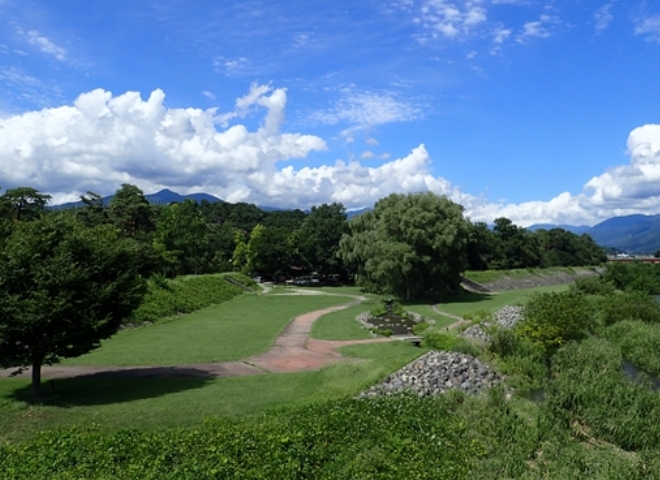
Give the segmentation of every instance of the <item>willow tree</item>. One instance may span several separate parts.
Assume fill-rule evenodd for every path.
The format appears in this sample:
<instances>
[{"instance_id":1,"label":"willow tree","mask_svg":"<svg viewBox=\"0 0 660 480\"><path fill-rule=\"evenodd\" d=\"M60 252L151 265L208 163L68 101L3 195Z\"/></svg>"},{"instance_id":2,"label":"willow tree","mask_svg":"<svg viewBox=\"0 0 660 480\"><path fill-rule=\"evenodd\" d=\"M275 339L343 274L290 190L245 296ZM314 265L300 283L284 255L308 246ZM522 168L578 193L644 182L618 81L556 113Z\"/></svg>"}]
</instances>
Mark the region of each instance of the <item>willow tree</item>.
<instances>
[{"instance_id":1,"label":"willow tree","mask_svg":"<svg viewBox=\"0 0 660 480\"><path fill-rule=\"evenodd\" d=\"M377 202L373 210L353 218L349 223L349 233L343 236L340 242L340 254L344 262L355 270L358 284L385 293L390 293L408 299L428 294L443 294L457 290L460 284L460 273L466 268L466 248L469 236L469 225L463 217L463 207L444 197L428 192L413 194L393 194Z\"/></svg>"}]
</instances>

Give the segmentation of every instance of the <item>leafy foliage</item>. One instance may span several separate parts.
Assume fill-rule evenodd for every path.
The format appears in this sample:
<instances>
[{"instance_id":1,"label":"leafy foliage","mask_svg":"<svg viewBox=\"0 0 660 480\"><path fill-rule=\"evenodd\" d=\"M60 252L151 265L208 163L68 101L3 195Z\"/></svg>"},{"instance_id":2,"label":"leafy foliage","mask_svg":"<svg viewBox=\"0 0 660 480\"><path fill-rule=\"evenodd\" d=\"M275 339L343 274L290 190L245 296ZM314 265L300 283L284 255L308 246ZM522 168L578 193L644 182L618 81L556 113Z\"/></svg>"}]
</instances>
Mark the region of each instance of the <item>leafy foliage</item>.
<instances>
[{"instance_id":1,"label":"leafy foliage","mask_svg":"<svg viewBox=\"0 0 660 480\"><path fill-rule=\"evenodd\" d=\"M245 293L241 288L226 281L224 275L207 275L195 277L180 277L176 279L163 281L162 277L152 278L149 282L149 290L140 306L126 322L132 324L153 323L170 316L188 313L216 304L230 300ZM252 280L241 274L232 274L238 281L246 285L255 284Z\"/></svg>"},{"instance_id":2,"label":"leafy foliage","mask_svg":"<svg viewBox=\"0 0 660 480\"><path fill-rule=\"evenodd\" d=\"M660 324L660 304L652 297L640 292L632 292L628 293L615 294L603 297L597 303L598 314L601 323L607 326L623 320L639 320L647 323Z\"/></svg>"},{"instance_id":3,"label":"leafy foliage","mask_svg":"<svg viewBox=\"0 0 660 480\"><path fill-rule=\"evenodd\" d=\"M393 194L377 202L373 211L360 215L349 222L350 233L343 236L340 242L340 252L345 263L357 271L357 281L362 285L373 290L394 294L406 299L432 293L445 293L457 291L460 281L460 274L465 268L465 251L468 233L467 224L462 215L462 207L444 197L440 197L430 193L401 195Z\"/></svg>"},{"instance_id":4,"label":"leafy foliage","mask_svg":"<svg viewBox=\"0 0 660 480\"><path fill-rule=\"evenodd\" d=\"M138 273L139 251L134 241L120 238L116 229L110 226L86 228L72 216L49 215L33 221L22 223L15 228L0 254L0 309L3 313L0 323L0 366L7 367L30 365L33 369L33 388L39 389L41 365L57 362L59 358L78 356L98 347L100 340L110 337L118 330L121 324L139 305L145 292L144 280Z\"/></svg>"},{"instance_id":5,"label":"leafy foliage","mask_svg":"<svg viewBox=\"0 0 660 480\"><path fill-rule=\"evenodd\" d=\"M638 367L648 372L656 375L660 375L660 324L649 325L638 320L625 320L616 323L604 330L604 337L614 344L620 347L622 355Z\"/></svg>"},{"instance_id":6,"label":"leafy foliage","mask_svg":"<svg viewBox=\"0 0 660 480\"><path fill-rule=\"evenodd\" d=\"M578 293L570 291L559 293L546 293L533 296L524 308L524 320L517 327L521 335L529 340L550 355L564 344L572 340L579 340L585 338L596 326L595 317L585 297Z\"/></svg>"},{"instance_id":7,"label":"leafy foliage","mask_svg":"<svg viewBox=\"0 0 660 480\"><path fill-rule=\"evenodd\" d=\"M73 429L43 433L37 439L23 443L0 446L0 456L4 459L0 469L0 478L145 478L172 479L241 478L296 479L318 478L337 479L361 478L396 479L406 478L453 479L468 478L472 460L480 451L478 444L465 438L465 426L450 414L445 399L401 396L372 400L344 400L242 421L210 420L196 429L158 432L125 430L105 435L91 429Z\"/></svg>"}]
</instances>

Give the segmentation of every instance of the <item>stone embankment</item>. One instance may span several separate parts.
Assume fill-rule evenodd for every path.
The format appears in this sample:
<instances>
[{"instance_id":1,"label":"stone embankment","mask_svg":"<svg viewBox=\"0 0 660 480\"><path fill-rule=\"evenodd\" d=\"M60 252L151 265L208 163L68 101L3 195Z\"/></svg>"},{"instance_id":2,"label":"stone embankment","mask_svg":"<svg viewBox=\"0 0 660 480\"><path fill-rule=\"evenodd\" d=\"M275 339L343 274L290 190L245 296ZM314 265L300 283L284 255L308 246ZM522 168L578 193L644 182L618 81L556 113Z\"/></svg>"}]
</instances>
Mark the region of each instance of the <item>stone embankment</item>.
<instances>
[{"instance_id":1,"label":"stone embankment","mask_svg":"<svg viewBox=\"0 0 660 480\"><path fill-rule=\"evenodd\" d=\"M486 343L491 343L491 337L486 331L490 327L495 326L506 329L513 328L522 318L523 307L519 306L513 306L509 305L504 307L495 313L493 320L487 320L479 324L472 325L458 335L459 336L476 340Z\"/></svg>"},{"instance_id":2,"label":"stone embankment","mask_svg":"<svg viewBox=\"0 0 660 480\"><path fill-rule=\"evenodd\" d=\"M491 369L489 365L470 355L452 352L431 351L420 357L398 371L389 376L381 383L360 394L358 398L368 398L404 392L411 392L420 396L440 394L456 388L467 393L477 393L491 387L504 380L503 376Z\"/></svg>"},{"instance_id":3,"label":"stone embankment","mask_svg":"<svg viewBox=\"0 0 660 480\"><path fill-rule=\"evenodd\" d=\"M591 277L599 275L602 269L596 268L575 268L574 273L560 272L553 272L534 274L530 273L529 277L521 278L504 277L492 282L479 284L489 291L493 292L513 290L565 284L573 282L577 279Z\"/></svg>"}]
</instances>

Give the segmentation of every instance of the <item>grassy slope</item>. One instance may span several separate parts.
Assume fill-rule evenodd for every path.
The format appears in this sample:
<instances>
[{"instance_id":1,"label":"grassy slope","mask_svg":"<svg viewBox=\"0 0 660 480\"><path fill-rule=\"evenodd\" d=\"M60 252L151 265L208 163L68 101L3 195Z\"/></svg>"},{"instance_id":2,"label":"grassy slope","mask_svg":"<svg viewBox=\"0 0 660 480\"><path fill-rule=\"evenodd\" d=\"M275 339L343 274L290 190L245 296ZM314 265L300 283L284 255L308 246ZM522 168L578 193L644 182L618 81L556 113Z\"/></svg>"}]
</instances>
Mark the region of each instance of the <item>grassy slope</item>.
<instances>
[{"instance_id":1,"label":"grassy slope","mask_svg":"<svg viewBox=\"0 0 660 480\"><path fill-rule=\"evenodd\" d=\"M464 272L464 277L476 283L487 283L499 280L507 277L514 279L523 279L543 275L558 273L572 274L583 268L590 268L588 267L552 267L548 268L522 269L500 270L468 271Z\"/></svg>"},{"instance_id":2,"label":"grassy slope","mask_svg":"<svg viewBox=\"0 0 660 480\"><path fill-rule=\"evenodd\" d=\"M408 344L396 343L361 345L343 348L343 354L369 359L363 363L334 365L319 371L287 374L266 374L257 376L216 379L183 379L179 378L149 379L79 378L56 380L57 391L46 395L44 403L35 405L27 402L29 395L28 381L24 379L0 379L0 442L30 437L40 430L72 425L98 424L104 429L112 430L121 428L158 429L198 425L206 416L239 417L262 412L275 407L309 404L316 402L353 396L425 352Z\"/></svg>"},{"instance_id":3,"label":"grassy slope","mask_svg":"<svg viewBox=\"0 0 660 480\"><path fill-rule=\"evenodd\" d=\"M69 365L172 365L237 360L265 351L272 345L275 338L291 320L299 314L351 301L345 297L325 296L259 296L250 295L240 297L226 303L204 309L182 317L169 319L155 325L123 331L103 342L102 347L84 356L67 360L62 364Z\"/></svg>"}]
</instances>

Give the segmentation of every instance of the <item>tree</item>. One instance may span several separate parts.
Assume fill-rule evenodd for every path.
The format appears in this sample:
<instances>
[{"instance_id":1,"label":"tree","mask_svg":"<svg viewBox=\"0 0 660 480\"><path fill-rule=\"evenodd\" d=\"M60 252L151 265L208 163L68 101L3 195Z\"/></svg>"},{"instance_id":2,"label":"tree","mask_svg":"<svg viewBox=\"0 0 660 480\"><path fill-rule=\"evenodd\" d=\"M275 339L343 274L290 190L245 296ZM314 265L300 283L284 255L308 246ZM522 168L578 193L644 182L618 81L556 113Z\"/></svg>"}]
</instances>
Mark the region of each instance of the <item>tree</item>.
<instances>
[{"instance_id":1,"label":"tree","mask_svg":"<svg viewBox=\"0 0 660 480\"><path fill-rule=\"evenodd\" d=\"M203 216L196 202L187 198L183 203L166 206L161 213L158 219L155 242L163 246L166 252L176 257L178 265L175 274L198 274L203 272L208 262L208 228Z\"/></svg>"},{"instance_id":2,"label":"tree","mask_svg":"<svg viewBox=\"0 0 660 480\"><path fill-rule=\"evenodd\" d=\"M144 195L141 189L133 185L127 184L122 184L121 188L117 191L109 203L108 208L108 215L113 224L121 230L124 235L136 238L143 236L154 229L153 214L148 201Z\"/></svg>"},{"instance_id":3,"label":"tree","mask_svg":"<svg viewBox=\"0 0 660 480\"><path fill-rule=\"evenodd\" d=\"M32 366L32 388L35 393L40 393L41 365L55 363L61 358L80 356L100 346L100 341L116 333L122 322L139 306L146 289L145 280L138 274L139 250L133 240L121 238L116 229L108 225L86 228L73 216L55 214L17 225L0 253L0 368Z\"/></svg>"},{"instance_id":4,"label":"tree","mask_svg":"<svg viewBox=\"0 0 660 480\"><path fill-rule=\"evenodd\" d=\"M369 288L402 296L407 299L426 294L440 294L458 290L460 283L460 274L466 267L466 248L469 234L468 225L462 214L463 208L446 198L429 192L408 195L393 194L377 202L373 210L353 218L349 223L349 233L343 236L340 242L340 253L344 262L356 271L358 283Z\"/></svg>"},{"instance_id":5,"label":"tree","mask_svg":"<svg viewBox=\"0 0 660 480\"><path fill-rule=\"evenodd\" d=\"M306 218L297 232L293 241L300 254L307 262L311 268L322 274L338 273L341 267L341 260L338 254L339 250L339 242L343 234L347 232L346 212L341 202L312 207L311 212Z\"/></svg>"},{"instance_id":6,"label":"tree","mask_svg":"<svg viewBox=\"0 0 660 480\"><path fill-rule=\"evenodd\" d=\"M51 198L50 195L43 194L31 187L20 187L7 190L0 198L0 209L3 215L16 221L31 220L36 218L45 212L45 207Z\"/></svg>"}]
</instances>

